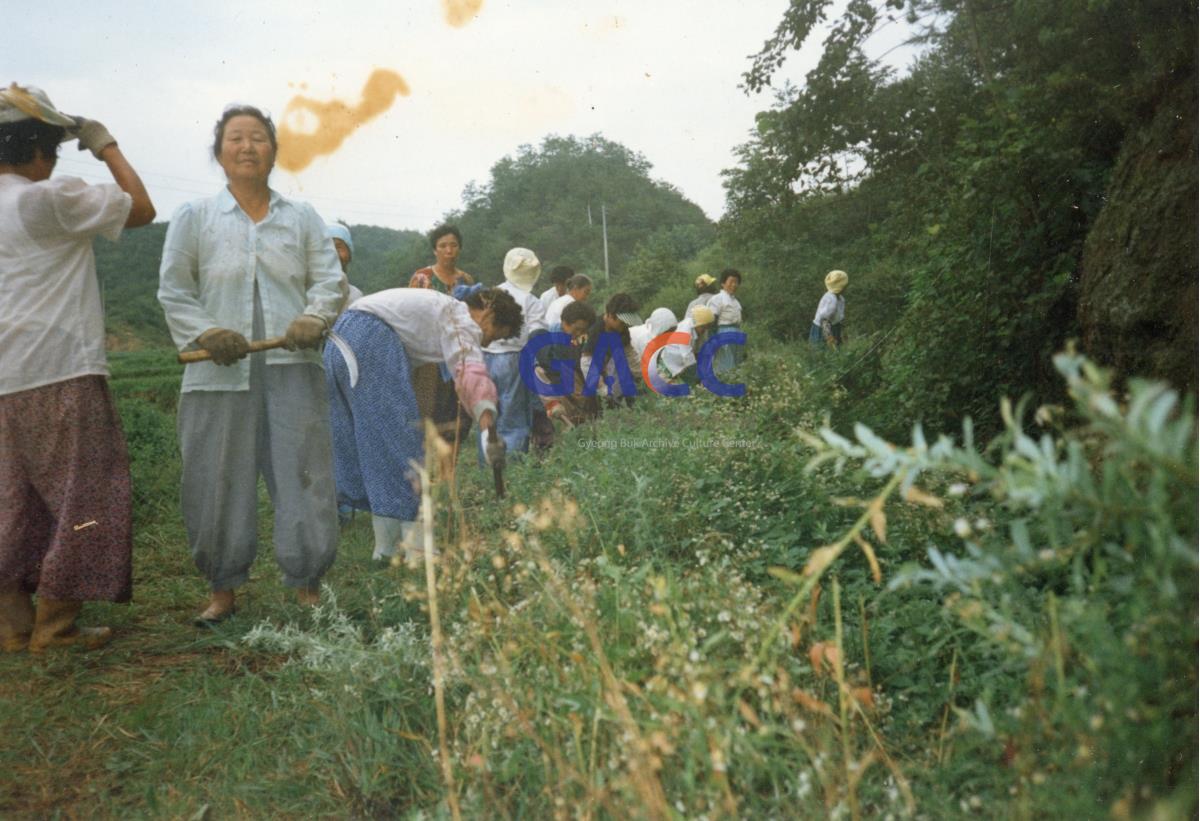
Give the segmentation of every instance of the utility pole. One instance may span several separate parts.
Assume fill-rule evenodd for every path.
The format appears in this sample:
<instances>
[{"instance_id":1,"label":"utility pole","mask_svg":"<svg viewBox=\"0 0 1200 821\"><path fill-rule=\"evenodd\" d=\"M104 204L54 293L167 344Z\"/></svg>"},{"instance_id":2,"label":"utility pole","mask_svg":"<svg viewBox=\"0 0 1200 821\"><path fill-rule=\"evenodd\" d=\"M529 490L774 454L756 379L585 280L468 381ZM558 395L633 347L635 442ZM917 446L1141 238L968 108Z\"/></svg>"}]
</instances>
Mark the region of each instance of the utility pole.
<instances>
[{"instance_id":1,"label":"utility pole","mask_svg":"<svg viewBox=\"0 0 1200 821\"><path fill-rule=\"evenodd\" d=\"M606 220L606 208L603 202L601 206L602 220L603 252L604 256L605 282L607 286L609 283L609 263Z\"/></svg>"}]
</instances>

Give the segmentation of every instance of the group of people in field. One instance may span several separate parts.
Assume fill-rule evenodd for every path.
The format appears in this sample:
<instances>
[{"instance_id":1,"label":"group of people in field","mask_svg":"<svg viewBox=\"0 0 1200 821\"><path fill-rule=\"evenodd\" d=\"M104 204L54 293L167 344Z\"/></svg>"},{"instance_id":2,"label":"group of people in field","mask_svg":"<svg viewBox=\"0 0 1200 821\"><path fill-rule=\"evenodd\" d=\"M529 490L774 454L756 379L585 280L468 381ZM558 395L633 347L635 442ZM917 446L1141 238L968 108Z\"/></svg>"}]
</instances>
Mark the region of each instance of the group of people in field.
<instances>
[{"instance_id":1,"label":"group of people in field","mask_svg":"<svg viewBox=\"0 0 1200 821\"><path fill-rule=\"evenodd\" d=\"M697 351L707 334L736 330L742 322L738 270L695 279L697 295L680 320L669 308L656 308L644 322L629 294L615 293L599 311L589 304L592 282L564 265L550 271L550 286L536 295L542 265L532 250L513 247L503 261L503 284L486 288L457 265L464 238L454 225L440 226L429 234L435 263L414 273L406 286L365 294L348 283L354 240L345 225L326 225L310 205L282 197L268 185L278 147L272 119L252 106L230 106L215 123L211 150L227 181L215 196L184 204L172 216L163 247L158 297L175 345L191 359L183 375L177 422L182 464L181 509L192 555L211 592L196 622L214 624L232 615L258 549L258 478L263 477L273 503L275 555L285 583L303 605L318 603L321 579L336 558L339 509L370 511L378 561L404 553L419 560L413 533L420 493L410 466L424 458L423 420L431 420L453 456L470 449L481 464L494 464L552 444L556 425L573 426L634 399L626 373L639 373L646 346L666 333L684 334L652 360L656 380L693 381ZM127 449L106 381L105 334L91 241L152 222L156 212L145 187L107 129L95 120L61 113L39 89L14 85L0 91L0 407L0 647L8 651L103 645L112 631L76 624L83 601L129 601L132 587L131 490ZM114 183L91 185L72 177L52 177L61 143L73 140L107 165ZM814 339L839 343L846 275L839 273L814 322ZM542 334L533 373L554 395L532 390L521 359L527 345ZM724 346L713 363L715 373L735 366L734 346ZM478 445L466 448L473 425L481 431Z\"/></svg>"}]
</instances>

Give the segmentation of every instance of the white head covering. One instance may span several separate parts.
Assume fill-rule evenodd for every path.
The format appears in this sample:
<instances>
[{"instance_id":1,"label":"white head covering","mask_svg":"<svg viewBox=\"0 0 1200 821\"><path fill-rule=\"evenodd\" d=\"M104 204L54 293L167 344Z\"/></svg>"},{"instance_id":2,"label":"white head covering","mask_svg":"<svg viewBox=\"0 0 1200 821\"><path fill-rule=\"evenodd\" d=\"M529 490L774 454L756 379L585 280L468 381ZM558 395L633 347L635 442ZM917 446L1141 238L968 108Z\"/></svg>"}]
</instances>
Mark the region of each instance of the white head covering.
<instances>
[{"instance_id":1,"label":"white head covering","mask_svg":"<svg viewBox=\"0 0 1200 821\"><path fill-rule=\"evenodd\" d=\"M826 276L824 282L828 291L838 295L844 290L848 283L848 276L845 271L837 270L832 270Z\"/></svg>"},{"instance_id":2,"label":"white head covering","mask_svg":"<svg viewBox=\"0 0 1200 821\"><path fill-rule=\"evenodd\" d=\"M351 233L347 227L340 223L331 223L326 225L326 229L325 234L328 239L341 239L347 246L353 258L354 248Z\"/></svg>"},{"instance_id":3,"label":"white head covering","mask_svg":"<svg viewBox=\"0 0 1200 821\"><path fill-rule=\"evenodd\" d=\"M645 324L650 328L652 338L653 337L660 335L678 324L678 320L672 311L664 306L653 310Z\"/></svg>"},{"instance_id":4,"label":"white head covering","mask_svg":"<svg viewBox=\"0 0 1200 821\"><path fill-rule=\"evenodd\" d=\"M711 309L704 305L697 305L692 308L691 314L691 318L695 327L699 328L715 322L715 316Z\"/></svg>"},{"instance_id":5,"label":"white head covering","mask_svg":"<svg viewBox=\"0 0 1200 821\"><path fill-rule=\"evenodd\" d=\"M531 291L541 272L540 262L534 253L529 249L517 247L508 251L504 260L503 271L506 280L518 288L527 293Z\"/></svg>"},{"instance_id":6,"label":"white head covering","mask_svg":"<svg viewBox=\"0 0 1200 821\"><path fill-rule=\"evenodd\" d=\"M7 88L0 89L0 123L11 123L29 119L36 119L49 124L70 128L77 127L75 119L58 111L50 101L44 91L34 86L20 86L14 82Z\"/></svg>"}]
</instances>

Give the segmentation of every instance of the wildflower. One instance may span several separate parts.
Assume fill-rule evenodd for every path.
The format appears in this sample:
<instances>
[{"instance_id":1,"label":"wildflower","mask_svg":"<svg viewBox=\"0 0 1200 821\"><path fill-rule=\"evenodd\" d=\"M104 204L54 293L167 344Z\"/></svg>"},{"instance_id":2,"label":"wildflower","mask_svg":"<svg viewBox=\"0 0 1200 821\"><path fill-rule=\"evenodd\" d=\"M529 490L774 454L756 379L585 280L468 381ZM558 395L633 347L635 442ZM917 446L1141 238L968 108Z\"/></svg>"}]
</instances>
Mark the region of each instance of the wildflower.
<instances>
[{"instance_id":1,"label":"wildflower","mask_svg":"<svg viewBox=\"0 0 1200 821\"><path fill-rule=\"evenodd\" d=\"M970 523L964 518L960 517L955 520L953 527L955 534L961 538L965 539L972 535L972 529Z\"/></svg>"}]
</instances>

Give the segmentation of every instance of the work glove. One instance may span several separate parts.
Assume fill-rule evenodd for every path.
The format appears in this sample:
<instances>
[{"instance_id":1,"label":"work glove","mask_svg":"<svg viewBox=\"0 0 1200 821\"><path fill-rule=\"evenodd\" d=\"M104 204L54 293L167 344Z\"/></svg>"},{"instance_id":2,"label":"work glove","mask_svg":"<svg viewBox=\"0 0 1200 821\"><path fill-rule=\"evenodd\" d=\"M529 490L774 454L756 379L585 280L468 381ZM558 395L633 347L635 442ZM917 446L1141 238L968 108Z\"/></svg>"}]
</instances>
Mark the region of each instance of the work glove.
<instances>
[{"instance_id":1,"label":"work glove","mask_svg":"<svg viewBox=\"0 0 1200 821\"><path fill-rule=\"evenodd\" d=\"M293 351L299 348L316 348L320 343L328 326L322 318L308 314L302 314L294 319L287 329L285 337L286 341L285 347L289 350Z\"/></svg>"},{"instance_id":2,"label":"work glove","mask_svg":"<svg viewBox=\"0 0 1200 821\"><path fill-rule=\"evenodd\" d=\"M547 416L552 420L558 421L562 423L569 429L575 427L570 420L565 406L560 401L553 401L546 406Z\"/></svg>"},{"instance_id":3,"label":"work glove","mask_svg":"<svg viewBox=\"0 0 1200 821\"><path fill-rule=\"evenodd\" d=\"M89 150L97 159L101 159L101 151L108 146L116 143L115 139L105 126L98 121L76 116L77 126L71 131L78 137L78 147L80 151Z\"/></svg>"},{"instance_id":4,"label":"work glove","mask_svg":"<svg viewBox=\"0 0 1200 821\"><path fill-rule=\"evenodd\" d=\"M212 361L221 366L231 365L248 354L249 350L249 344L245 337L235 331L227 329L214 327L205 332L195 341L212 355Z\"/></svg>"},{"instance_id":5,"label":"work glove","mask_svg":"<svg viewBox=\"0 0 1200 821\"><path fill-rule=\"evenodd\" d=\"M489 439L489 430L481 430L481 443L483 447L486 465L503 468L506 460L506 446L502 437L497 435L494 442Z\"/></svg>"}]
</instances>

